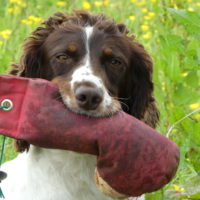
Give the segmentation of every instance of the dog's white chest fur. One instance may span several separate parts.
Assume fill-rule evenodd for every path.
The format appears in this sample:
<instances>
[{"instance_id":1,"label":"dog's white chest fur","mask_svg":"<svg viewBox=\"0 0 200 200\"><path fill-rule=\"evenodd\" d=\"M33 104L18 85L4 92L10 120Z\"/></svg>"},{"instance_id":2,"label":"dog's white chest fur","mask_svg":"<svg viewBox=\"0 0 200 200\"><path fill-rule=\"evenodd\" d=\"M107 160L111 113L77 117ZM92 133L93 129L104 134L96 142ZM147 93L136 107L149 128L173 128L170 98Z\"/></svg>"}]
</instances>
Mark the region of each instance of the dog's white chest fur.
<instances>
[{"instance_id":1,"label":"dog's white chest fur","mask_svg":"<svg viewBox=\"0 0 200 200\"><path fill-rule=\"evenodd\" d=\"M96 157L91 155L74 153L69 151L55 150L44 149L31 146L29 152L21 154L15 159L7 163L2 166L2 170L6 172L9 176L2 182L1 186L5 196L6 200L76 200L111 200L111 198L102 194L95 185L93 176L96 163Z\"/></svg>"}]
</instances>

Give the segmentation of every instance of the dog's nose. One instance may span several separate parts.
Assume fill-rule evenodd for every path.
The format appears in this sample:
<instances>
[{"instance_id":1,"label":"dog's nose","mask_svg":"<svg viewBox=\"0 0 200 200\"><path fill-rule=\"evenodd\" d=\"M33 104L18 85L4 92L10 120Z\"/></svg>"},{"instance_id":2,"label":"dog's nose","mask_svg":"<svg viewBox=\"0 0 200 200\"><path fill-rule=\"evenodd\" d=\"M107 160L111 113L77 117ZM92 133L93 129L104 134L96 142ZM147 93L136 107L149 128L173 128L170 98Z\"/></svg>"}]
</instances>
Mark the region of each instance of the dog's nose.
<instances>
[{"instance_id":1,"label":"dog's nose","mask_svg":"<svg viewBox=\"0 0 200 200\"><path fill-rule=\"evenodd\" d=\"M100 89L86 86L81 86L75 89L75 95L78 105L82 108L86 110L95 110L99 105L102 101L103 97L103 93Z\"/></svg>"}]
</instances>

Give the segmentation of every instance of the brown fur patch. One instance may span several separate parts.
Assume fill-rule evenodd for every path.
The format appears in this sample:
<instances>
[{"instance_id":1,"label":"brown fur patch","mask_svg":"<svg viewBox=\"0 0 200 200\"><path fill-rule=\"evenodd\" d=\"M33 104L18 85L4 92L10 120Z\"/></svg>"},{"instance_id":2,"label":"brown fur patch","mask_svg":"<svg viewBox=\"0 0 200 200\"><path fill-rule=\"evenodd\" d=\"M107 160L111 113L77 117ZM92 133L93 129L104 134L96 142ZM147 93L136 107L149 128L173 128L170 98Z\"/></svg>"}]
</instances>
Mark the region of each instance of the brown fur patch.
<instances>
[{"instance_id":1,"label":"brown fur patch","mask_svg":"<svg viewBox=\"0 0 200 200\"><path fill-rule=\"evenodd\" d=\"M104 54L107 55L107 56L112 54L112 49L110 48L105 48L103 51Z\"/></svg>"},{"instance_id":2,"label":"brown fur patch","mask_svg":"<svg viewBox=\"0 0 200 200\"><path fill-rule=\"evenodd\" d=\"M70 44L67 48L68 51L72 53L76 52L77 50L77 46L74 44Z\"/></svg>"}]
</instances>

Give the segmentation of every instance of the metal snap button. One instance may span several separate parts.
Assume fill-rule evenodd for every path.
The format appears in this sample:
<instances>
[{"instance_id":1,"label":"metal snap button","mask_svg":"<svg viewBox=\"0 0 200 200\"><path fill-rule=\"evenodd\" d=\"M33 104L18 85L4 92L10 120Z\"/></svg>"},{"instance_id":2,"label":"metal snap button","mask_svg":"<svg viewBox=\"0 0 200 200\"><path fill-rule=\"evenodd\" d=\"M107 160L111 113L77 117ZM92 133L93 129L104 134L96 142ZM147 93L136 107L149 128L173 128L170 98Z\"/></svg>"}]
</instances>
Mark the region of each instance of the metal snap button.
<instances>
[{"instance_id":1,"label":"metal snap button","mask_svg":"<svg viewBox=\"0 0 200 200\"><path fill-rule=\"evenodd\" d=\"M1 102L1 106L4 108L1 108L5 111L9 111L12 110L13 106L13 102L9 99L5 99Z\"/></svg>"}]
</instances>

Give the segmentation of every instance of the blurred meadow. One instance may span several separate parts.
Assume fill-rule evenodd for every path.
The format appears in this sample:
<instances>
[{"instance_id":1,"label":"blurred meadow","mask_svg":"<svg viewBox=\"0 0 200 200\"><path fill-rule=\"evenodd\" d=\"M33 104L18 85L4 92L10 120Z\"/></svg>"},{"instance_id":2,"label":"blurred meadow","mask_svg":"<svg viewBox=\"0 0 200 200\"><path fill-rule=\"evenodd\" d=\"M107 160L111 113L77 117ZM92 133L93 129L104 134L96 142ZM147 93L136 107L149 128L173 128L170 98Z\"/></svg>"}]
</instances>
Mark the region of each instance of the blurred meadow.
<instances>
[{"instance_id":1,"label":"blurred meadow","mask_svg":"<svg viewBox=\"0 0 200 200\"><path fill-rule=\"evenodd\" d=\"M172 182L157 192L146 195L146 200L184 200L189 199L196 200L200 200L200 13L200 1L196 0L110 0L91 1L73 0L57 1L55 0L0 0L0 74L6 74L11 62L18 62L22 51L21 46L24 40L42 21L50 16L57 11L70 12L74 9L84 9L94 13L103 13L119 22L125 23L129 28L130 32L136 34L136 40L140 41L145 47L153 58L154 62L154 70L155 94L161 115L158 130L173 140L179 145L181 154L181 160L178 172ZM12 139L7 139L4 157L4 162L16 156L13 149Z\"/></svg>"}]
</instances>

